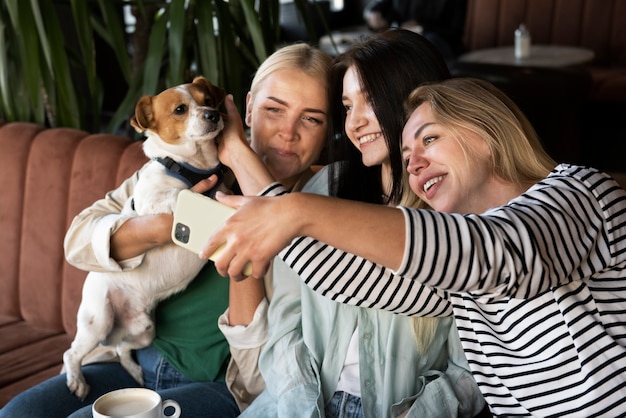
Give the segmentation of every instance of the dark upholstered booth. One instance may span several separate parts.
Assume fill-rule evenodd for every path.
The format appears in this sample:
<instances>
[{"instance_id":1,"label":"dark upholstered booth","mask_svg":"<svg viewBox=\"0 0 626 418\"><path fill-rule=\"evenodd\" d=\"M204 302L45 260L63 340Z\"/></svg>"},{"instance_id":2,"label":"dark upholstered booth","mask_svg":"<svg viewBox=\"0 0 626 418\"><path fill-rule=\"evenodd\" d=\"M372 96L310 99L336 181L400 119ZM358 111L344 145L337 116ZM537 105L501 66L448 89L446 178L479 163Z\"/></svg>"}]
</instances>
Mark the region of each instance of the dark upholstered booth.
<instances>
[{"instance_id":1,"label":"dark upholstered booth","mask_svg":"<svg viewBox=\"0 0 626 418\"><path fill-rule=\"evenodd\" d=\"M595 56L592 62L575 68L548 68L494 65L459 62L452 69L454 76L474 76L490 80L507 92L524 110L537 129L547 148L557 160L592 165L602 169L618 171L626 171L626 126L623 121L626 117L626 30L626 0L468 0L468 6L464 41L469 51L513 45L515 30L522 22L529 28L533 44L548 45L577 46L592 50Z\"/></svg>"}]
</instances>

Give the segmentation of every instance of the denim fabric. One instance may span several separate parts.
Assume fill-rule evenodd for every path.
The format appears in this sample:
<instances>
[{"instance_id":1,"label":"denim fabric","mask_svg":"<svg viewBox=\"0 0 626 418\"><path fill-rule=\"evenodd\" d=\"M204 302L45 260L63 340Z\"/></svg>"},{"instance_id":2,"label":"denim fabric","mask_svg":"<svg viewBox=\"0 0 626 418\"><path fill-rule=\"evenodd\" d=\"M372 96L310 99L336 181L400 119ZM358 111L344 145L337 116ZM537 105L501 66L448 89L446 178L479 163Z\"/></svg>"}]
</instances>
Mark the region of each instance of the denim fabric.
<instances>
[{"instance_id":1,"label":"denim fabric","mask_svg":"<svg viewBox=\"0 0 626 418\"><path fill-rule=\"evenodd\" d=\"M333 396L330 401L326 406L325 410L326 418L364 418L360 397L341 391L337 391Z\"/></svg>"},{"instance_id":2,"label":"denim fabric","mask_svg":"<svg viewBox=\"0 0 626 418\"><path fill-rule=\"evenodd\" d=\"M164 390L192 383L194 383L188 379L166 361L157 350L152 347L145 348L147 349L139 350L136 354L137 362L141 365L143 372L144 386L153 390L158 391Z\"/></svg>"},{"instance_id":3,"label":"denim fabric","mask_svg":"<svg viewBox=\"0 0 626 418\"><path fill-rule=\"evenodd\" d=\"M32 418L91 417L91 404L100 396L112 390L131 387L140 387L122 367L119 363L98 363L85 366L81 369L91 387L88 397L83 402L68 391L64 374L58 375L20 394L10 401L0 412L0 418L28 417ZM148 347L137 352L137 359L143 370L146 387L157 391L163 399L174 399L181 405L182 417L222 418L237 417L239 412L234 399L223 382L191 382L166 362L154 348Z\"/></svg>"}]
</instances>

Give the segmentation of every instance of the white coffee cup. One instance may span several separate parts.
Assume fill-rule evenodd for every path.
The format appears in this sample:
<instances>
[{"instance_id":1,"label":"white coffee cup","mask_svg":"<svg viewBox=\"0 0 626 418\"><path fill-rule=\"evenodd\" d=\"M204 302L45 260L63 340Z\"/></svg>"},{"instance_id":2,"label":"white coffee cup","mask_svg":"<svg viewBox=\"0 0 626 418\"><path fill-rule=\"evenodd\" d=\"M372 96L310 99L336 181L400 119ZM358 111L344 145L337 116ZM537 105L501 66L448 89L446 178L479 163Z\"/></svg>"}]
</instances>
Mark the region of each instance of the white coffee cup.
<instances>
[{"instance_id":1,"label":"white coffee cup","mask_svg":"<svg viewBox=\"0 0 626 418\"><path fill-rule=\"evenodd\" d=\"M179 418L181 410L179 404L173 400L167 400L163 401L158 393L149 389L141 388L130 388L112 391L99 397L92 405L92 411L94 418L161 418L166 417ZM175 411L170 415L166 415L166 408L169 407Z\"/></svg>"}]
</instances>

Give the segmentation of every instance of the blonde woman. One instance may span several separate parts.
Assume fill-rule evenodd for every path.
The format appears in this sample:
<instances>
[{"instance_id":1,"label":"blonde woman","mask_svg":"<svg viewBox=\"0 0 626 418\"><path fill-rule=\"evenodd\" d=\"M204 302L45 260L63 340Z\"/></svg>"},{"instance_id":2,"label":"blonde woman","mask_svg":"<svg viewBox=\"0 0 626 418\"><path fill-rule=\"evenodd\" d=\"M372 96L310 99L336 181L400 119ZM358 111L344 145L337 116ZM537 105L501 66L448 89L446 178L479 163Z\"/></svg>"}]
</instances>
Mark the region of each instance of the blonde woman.
<instances>
[{"instance_id":1,"label":"blonde woman","mask_svg":"<svg viewBox=\"0 0 626 418\"><path fill-rule=\"evenodd\" d=\"M326 139L328 124L328 80L331 58L325 53L304 43L296 43L280 48L264 61L256 72L246 97L245 124L250 129L249 138L244 134L242 122L230 97L226 104L230 117L220 145L220 161L232 169L244 194L253 195L275 179L291 191L299 191L313 175L311 167L319 158ZM267 309L272 291L272 277L271 273L261 280L243 282L229 281L229 308L219 319L219 326L230 344L232 357L226 375L227 384L242 411L263 391L265 384L257 365L259 356L267 337Z\"/></svg>"},{"instance_id":2,"label":"blonde woman","mask_svg":"<svg viewBox=\"0 0 626 418\"><path fill-rule=\"evenodd\" d=\"M186 290L160 303L155 312L156 337L151 345L135 353L142 368L146 387L158 391L164 399L174 399L179 403L185 416L226 418L237 416L264 387L257 366L260 347L266 338L265 327L248 326L264 294L262 281L236 284L226 280L217 273L211 261L206 266ZM259 156L261 167L265 161L269 180L277 179L288 187L296 187L311 176L310 166L317 160L325 142L327 127L327 81L331 57L307 45L299 44L279 49L261 65L253 82L247 103L246 121L250 129L250 142ZM171 242L172 215L127 216L120 213L126 201L131 198L140 170L120 186L84 210L75 218L66 235L66 251L69 262L83 269L109 270L132 269L142 262L144 252L153 247ZM48 380L17 396L0 411L0 417L91 417L91 403L99 396L112 390L139 385L117 362L87 364L83 370L92 387L88 397L82 401L68 391L63 374ZM253 191L255 181L265 185L267 181L260 178L238 186L245 192ZM199 193L212 186L211 180L203 180L193 187ZM240 120L231 121L227 129L243 131ZM231 97L226 106L235 107ZM257 313L264 318L263 305Z\"/></svg>"}]
</instances>

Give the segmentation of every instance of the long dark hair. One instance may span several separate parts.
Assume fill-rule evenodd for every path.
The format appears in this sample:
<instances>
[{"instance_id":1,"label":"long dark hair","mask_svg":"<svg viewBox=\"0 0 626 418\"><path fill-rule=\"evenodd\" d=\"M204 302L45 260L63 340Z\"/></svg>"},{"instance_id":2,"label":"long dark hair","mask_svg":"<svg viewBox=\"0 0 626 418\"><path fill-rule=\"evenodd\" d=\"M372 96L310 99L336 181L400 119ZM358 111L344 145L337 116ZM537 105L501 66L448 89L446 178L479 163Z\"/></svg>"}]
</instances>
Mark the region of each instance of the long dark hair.
<instances>
[{"instance_id":1,"label":"long dark hair","mask_svg":"<svg viewBox=\"0 0 626 418\"><path fill-rule=\"evenodd\" d=\"M374 35L355 44L347 51L335 58L331 68L329 97L331 114L329 124L330 134L329 161L337 163L330 166L329 187L331 194L344 198L380 204L399 204L404 188L403 173L404 169L400 147L402 130L405 122L403 103L413 89L422 83L442 80L451 77L446 64L436 48L425 38L409 30L396 29ZM361 154L346 137L344 128L346 115L342 102L343 76L351 65L355 67L362 83L362 89L371 105L380 125L389 151L392 176L392 188L389 196L384 196L380 166L366 167L362 162Z\"/></svg>"}]
</instances>

